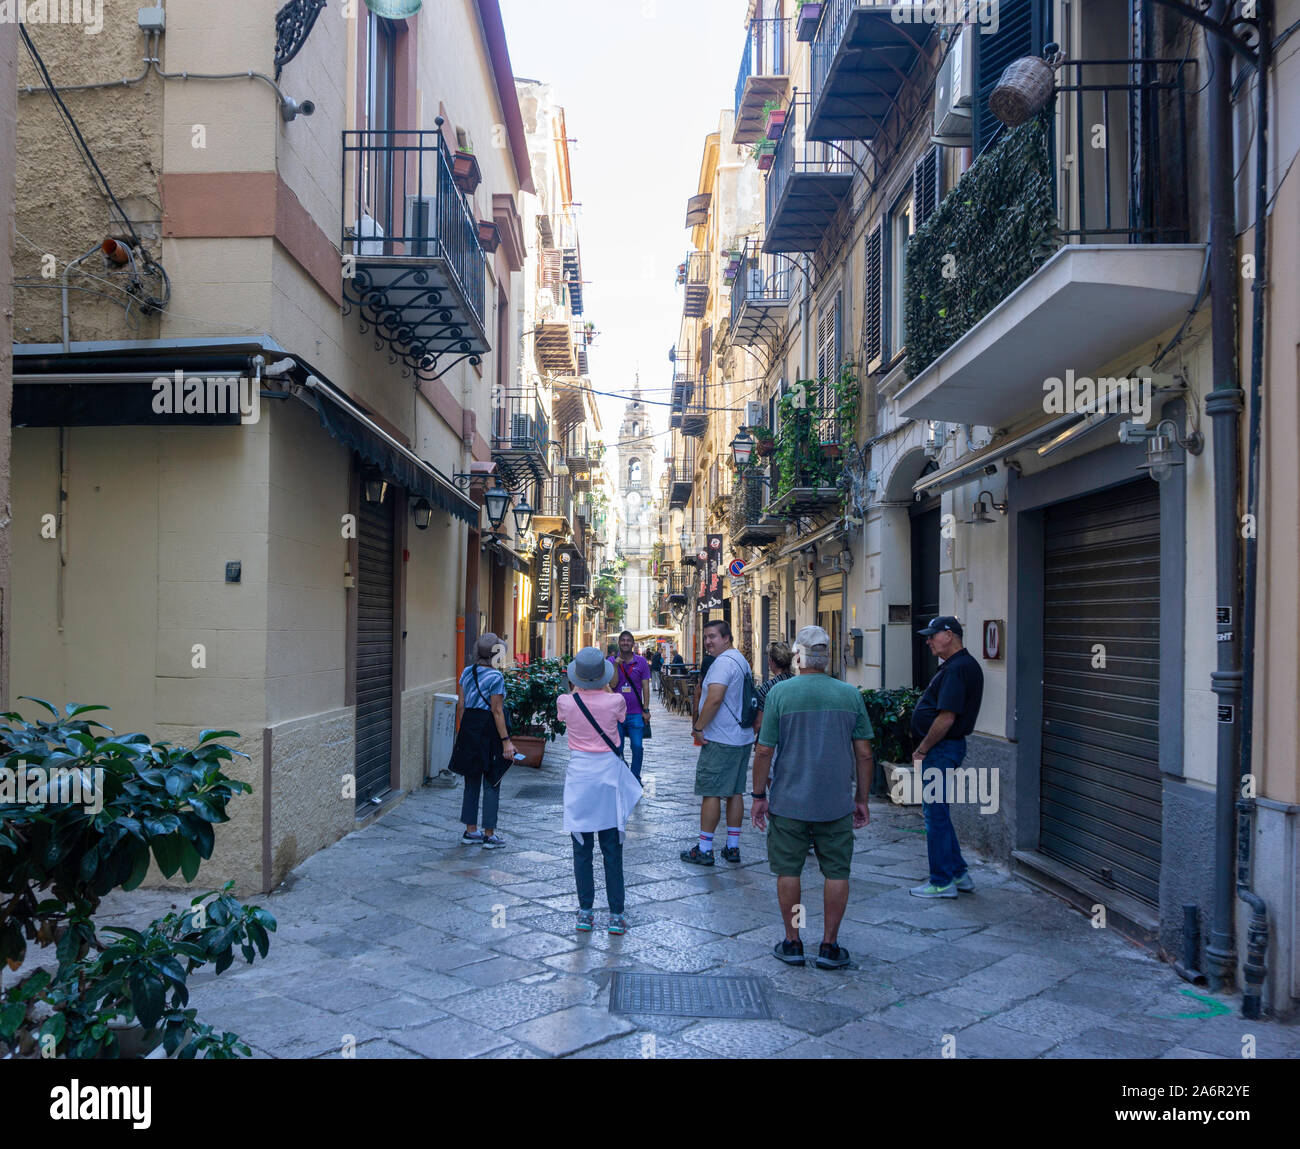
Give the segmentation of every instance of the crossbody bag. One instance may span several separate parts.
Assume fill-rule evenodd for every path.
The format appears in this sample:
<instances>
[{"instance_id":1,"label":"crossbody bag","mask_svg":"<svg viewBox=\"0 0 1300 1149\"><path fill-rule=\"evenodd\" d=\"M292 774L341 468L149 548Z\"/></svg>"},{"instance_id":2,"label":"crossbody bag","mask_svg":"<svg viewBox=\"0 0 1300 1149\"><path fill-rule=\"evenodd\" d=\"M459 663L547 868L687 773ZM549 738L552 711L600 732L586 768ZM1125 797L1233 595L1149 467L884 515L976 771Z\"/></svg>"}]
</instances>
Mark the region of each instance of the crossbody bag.
<instances>
[{"instance_id":1,"label":"crossbody bag","mask_svg":"<svg viewBox=\"0 0 1300 1149\"><path fill-rule=\"evenodd\" d=\"M574 691L572 695L575 703L605 743L614 754L619 755L619 748L612 741L601 726L597 722L582 700L578 692Z\"/></svg>"}]
</instances>

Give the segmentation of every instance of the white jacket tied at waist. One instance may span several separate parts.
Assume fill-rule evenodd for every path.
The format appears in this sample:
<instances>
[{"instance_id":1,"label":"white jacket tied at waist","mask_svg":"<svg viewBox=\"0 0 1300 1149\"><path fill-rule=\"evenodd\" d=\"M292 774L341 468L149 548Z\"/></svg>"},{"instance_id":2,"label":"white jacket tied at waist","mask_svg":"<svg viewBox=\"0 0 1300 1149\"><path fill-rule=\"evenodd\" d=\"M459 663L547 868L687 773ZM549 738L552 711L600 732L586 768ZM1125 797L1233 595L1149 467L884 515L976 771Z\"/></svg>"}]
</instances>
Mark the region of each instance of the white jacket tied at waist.
<instances>
[{"instance_id":1,"label":"white jacket tied at waist","mask_svg":"<svg viewBox=\"0 0 1300 1149\"><path fill-rule=\"evenodd\" d=\"M627 819L642 795L642 787L620 757L611 751L594 752L571 750L565 778L564 801L564 829L576 837L585 833L617 828L623 841Z\"/></svg>"}]
</instances>

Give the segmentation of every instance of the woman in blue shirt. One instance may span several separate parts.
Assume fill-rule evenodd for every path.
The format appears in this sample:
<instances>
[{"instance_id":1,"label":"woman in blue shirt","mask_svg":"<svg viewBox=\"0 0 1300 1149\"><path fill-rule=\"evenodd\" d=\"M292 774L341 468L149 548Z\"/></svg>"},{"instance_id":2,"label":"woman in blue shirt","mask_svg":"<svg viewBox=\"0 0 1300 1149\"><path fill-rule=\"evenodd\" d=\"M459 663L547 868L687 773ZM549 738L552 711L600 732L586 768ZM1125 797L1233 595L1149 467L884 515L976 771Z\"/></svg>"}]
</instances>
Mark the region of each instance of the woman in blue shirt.
<instances>
[{"instance_id":1,"label":"woman in blue shirt","mask_svg":"<svg viewBox=\"0 0 1300 1149\"><path fill-rule=\"evenodd\" d=\"M514 757L515 748L509 736L504 713L505 676L493 663L498 652L504 652L504 641L488 632L477 639L474 663L466 667L460 678L457 714L458 732L450 768L465 777L465 790L460 818L467 826L461 840L462 844L480 844L489 850L505 845L505 839L496 834L500 787L484 783L484 775L498 756ZM482 795L482 831L477 826L480 791Z\"/></svg>"}]
</instances>

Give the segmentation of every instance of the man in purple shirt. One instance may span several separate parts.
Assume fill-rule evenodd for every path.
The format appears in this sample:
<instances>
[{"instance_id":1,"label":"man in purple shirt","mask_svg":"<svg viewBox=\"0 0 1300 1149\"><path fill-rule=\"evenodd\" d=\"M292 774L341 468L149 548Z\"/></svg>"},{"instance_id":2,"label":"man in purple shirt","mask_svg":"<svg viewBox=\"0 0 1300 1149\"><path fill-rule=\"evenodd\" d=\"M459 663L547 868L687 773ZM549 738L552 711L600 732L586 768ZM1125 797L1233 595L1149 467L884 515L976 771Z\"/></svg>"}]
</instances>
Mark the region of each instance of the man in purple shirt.
<instances>
[{"instance_id":1,"label":"man in purple shirt","mask_svg":"<svg viewBox=\"0 0 1300 1149\"><path fill-rule=\"evenodd\" d=\"M649 686L652 676L649 664L645 658L636 652L633 634L625 629L619 636L617 655L611 655L608 659L615 667L615 676L610 685L611 689L621 694L627 705L627 718L619 724L620 743L619 752L623 756L625 743L630 739L632 748L631 768L635 777L640 780L643 761L643 744L644 716L648 713L649 699Z\"/></svg>"}]
</instances>

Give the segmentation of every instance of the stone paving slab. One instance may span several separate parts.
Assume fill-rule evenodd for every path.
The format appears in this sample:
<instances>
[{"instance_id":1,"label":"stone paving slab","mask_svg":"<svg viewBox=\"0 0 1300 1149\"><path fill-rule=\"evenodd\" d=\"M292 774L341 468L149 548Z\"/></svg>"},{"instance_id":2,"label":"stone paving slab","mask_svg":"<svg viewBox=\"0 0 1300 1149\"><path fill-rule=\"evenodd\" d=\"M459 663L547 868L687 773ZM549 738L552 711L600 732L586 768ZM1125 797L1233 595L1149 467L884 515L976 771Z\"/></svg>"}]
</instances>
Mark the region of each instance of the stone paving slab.
<instances>
[{"instance_id":1,"label":"stone paving slab","mask_svg":"<svg viewBox=\"0 0 1300 1149\"><path fill-rule=\"evenodd\" d=\"M192 978L193 1001L203 1020L242 1035L259 1058L338 1057L349 1039L358 1058L936 1058L948 1038L957 1058L1240 1058L1243 1034L1253 1034L1259 1058L1300 1057L1300 1026L1241 1020L1233 997L1207 1007L1205 989L1189 986L1150 954L989 862L972 862L976 892L956 900L919 901L906 893L927 871L920 811L873 802L871 824L856 835L849 905L839 936L854 962L839 972L785 966L770 956L782 930L762 835L745 822L741 865L689 866L677 856L696 839L699 806L692 792L695 757L687 720L659 712L644 771L655 776L655 796L633 812L625 845L629 932L618 938L606 934L602 866L596 861L597 931L577 934L570 837L564 834L558 804L518 796L526 786L561 784L567 755L563 740L550 745L541 771L511 771L502 783L501 830L509 844L498 852L459 844L459 782L436 781L411 794L390 814L308 859L273 893L258 899L279 921L268 959ZM753 973L763 978L774 1017L769 1022L609 1015L609 980L616 969L688 973ZM104 900L105 924L139 925L190 900L183 890L140 890ZM810 964L822 932L822 879L811 859L803 882Z\"/></svg>"}]
</instances>

